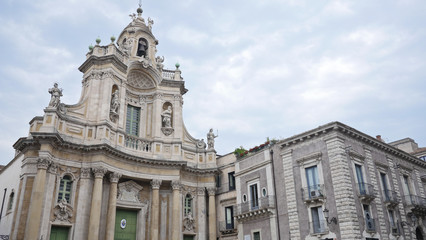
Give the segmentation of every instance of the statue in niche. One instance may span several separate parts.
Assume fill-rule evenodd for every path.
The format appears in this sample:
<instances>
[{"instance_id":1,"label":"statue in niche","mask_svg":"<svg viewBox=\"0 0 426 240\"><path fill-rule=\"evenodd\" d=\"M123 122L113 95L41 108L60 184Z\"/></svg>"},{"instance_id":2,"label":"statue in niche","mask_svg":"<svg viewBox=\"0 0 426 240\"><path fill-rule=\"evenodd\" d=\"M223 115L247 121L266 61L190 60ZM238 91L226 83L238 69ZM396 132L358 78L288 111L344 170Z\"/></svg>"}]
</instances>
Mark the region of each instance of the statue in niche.
<instances>
[{"instance_id":1,"label":"statue in niche","mask_svg":"<svg viewBox=\"0 0 426 240\"><path fill-rule=\"evenodd\" d=\"M193 216L192 217L192 212L187 212L189 213L185 216L184 221L184 225L185 231L193 231L194 229L194 221L195 223Z\"/></svg>"},{"instance_id":2,"label":"statue in niche","mask_svg":"<svg viewBox=\"0 0 426 240\"><path fill-rule=\"evenodd\" d=\"M137 56L142 57L146 57L147 53L148 46L147 42L144 38L140 38L138 44Z\"/></svg>"},{"instance_id":3,"label":"statue in niche","mask_svg":"<svg viewBox=\"0 0 426 240\"><path fill-rule=\"evenodd\" d=\"M128 40L125 38L122 43L121 48L121 49L126 55L130 55L132 49L132 45L133 41L132 39L128 39Z\"/></svg>"},{"instance_id":4,"label":"statue in niche","mask_svg":"<svg viewBox=\"0 0 426 240\"><path fill-rule=\"evenodd\" d=\"M172 126L171 122L172 108L171 106L168 106L166 110L163 111L161 115L163 119L162 118L163 126L166 128L171 128Z\"/></svg>"},{"instance_id":5,"label":"statue in niche","mask_svg":"<svg viewBox=\"0 0 426 240\"><path fill-rule=\"evenodd\" d=\"M51 99L49 103L49 107L57 108L58 107L60 102L60 98L62 95L62 89L58 88L58 83L54 83L54 87L49 89L48 91L51 95Z\"/></svg>"},{"instance_id":6,"label":"statue in niche","mask_svg":"<svg viewBox=\"0 0 426 240\"><path fill-rule=\"evenodd\" d=\"M118 114L118 110L120 105L119 99L119 95L118 90L117 88L113 93L112 95L111 104L111 112Z\"/></svg>"},{"instance_id":7,"label":"statue in niche","mask_svg":"<svg viewBox=\"0 0 426 240\"><path fill-rule=\"evenodd\" d=\"M212 128L211 128L207 135L207 141L208 149L214 149L214 142L215 142L214 138L218 137L218 135L214 135L213 130Z\"/></svg>"}]
</instances>

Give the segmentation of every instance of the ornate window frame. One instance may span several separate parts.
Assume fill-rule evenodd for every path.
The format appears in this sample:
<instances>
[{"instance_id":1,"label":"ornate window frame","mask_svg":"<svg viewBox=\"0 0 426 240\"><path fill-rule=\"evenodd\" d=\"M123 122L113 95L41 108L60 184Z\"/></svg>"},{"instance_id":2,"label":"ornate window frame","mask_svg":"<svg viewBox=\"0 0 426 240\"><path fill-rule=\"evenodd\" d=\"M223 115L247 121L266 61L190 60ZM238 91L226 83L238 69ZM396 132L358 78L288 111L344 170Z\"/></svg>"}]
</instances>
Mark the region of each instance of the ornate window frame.
<instances>
[{"instance_id":1,"label":"ornate window frame","mask_svg":"<svg viewBox=\"0 0 426 240\"><path fill-rule=\"evenodd\" d=\"M57 176L56 192L55 197L55 203L59 203L60 199L59 198L59 194L60 184L63 179L65 176L69 176L70 178L71 184L70 197L70 201L67 201L68 204L72 207L74 207L76 192L77 187L77 183L78 179L76 177L72 172L67 170L68 171L65 171L61 174Z\"/></svg>"},{"instance_id":2,"label":"ornate window frame","mask_svg":"<svg viewBox=\"0 0 426 240\"><path fill-rule=\"evenodd\" d=\"M307 188L308 186L306 175L306 169L315 166L317 166L319 184L324 184L323 172L322 165L322 152L318 152L306 156L296 160L300 168L300 174L301 178L302 188Z\"/></svg>"}]
</instances>

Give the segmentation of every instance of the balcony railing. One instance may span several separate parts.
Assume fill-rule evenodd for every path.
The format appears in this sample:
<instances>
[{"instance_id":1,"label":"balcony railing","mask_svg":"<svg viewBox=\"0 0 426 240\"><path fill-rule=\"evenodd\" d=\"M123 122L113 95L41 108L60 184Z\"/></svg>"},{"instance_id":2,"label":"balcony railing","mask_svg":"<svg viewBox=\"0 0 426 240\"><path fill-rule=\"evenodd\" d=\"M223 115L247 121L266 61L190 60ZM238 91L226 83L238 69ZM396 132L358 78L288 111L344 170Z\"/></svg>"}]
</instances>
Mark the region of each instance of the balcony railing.
<instances>
[{"instance_id":1,"label":"balcony railing","mask_svg":"<svg viewBox=\"0 0 426 240\"><path fill-rule=\"evenodd\" d=\"M302 196L305 202L317 200L322 199L325 197L324 185L322 184L317 184L319 185L314 185L304 188L302 188Z\"/></svg>"},{"instance_id":2,"label":"balcony railing","mask_svg":"<svg viewBox=\"0 0 426 240\"><path fill-rule=\"evenodd\" d=\"M224 192L234 191L235 189L235 184L234 182L234 186L230 186L229 183L230 182L225 182L227 183L221 183L221 184L217 189L217 194L226 193Z\"/></svg>"},{"instance_id":3,"label":"balcony railing","mask_svg":"<svg viewBox=\"0 0 426 240\"><path fill-rule=\"evenodd\" d=\"M426 208L426 198L420 197L421 196L411 195L405 195L404 198L404 203L408 206L419 207Z\"/></svg>"},{"instance_id":4,"label":"balcony railing","mask_svg":"<svg viewBox=\"0 0 426 240\"><path fill-rule=\"evenodd\" d=\"M247 213L258 210L270 208L275 208L274 196L270 195L265 197L260 198L259 197L257 201L248 201L244 203L239 204L234 207L234 213L236 213L236 215L239 215Z\"/></svg>"},{"instance_id":5,"label":"balcony railing","mask_svg":"<svg viewBox=\"0 0 426 240\"><path fill-rule=\"evenodd\" d=\"M387 204L397 204L398 202L397 195L396 191L389 190L385 190L383 191L384 203Z\"/></svg>"},{"instance_id":6,"label":"balcony railing","mask_svg":"<svg viewBox=\"0 0 426 240\"><path fill-rule=\"evenodd\" d=\"M231 223L224 221L220 221L219 224L219 231L223 233L223 234L235 232L236 231L236 227L234 223L234 222L233 218Z\"/></svg>"},{"instance_id":7,"label":"balcony railing","mask_svg":"<svg viewBox=\"0 0 426 240\"><path fill-rule=\"evenodd\" d=\"M323 234L327 232L327 224L325 220L318 220L316 221L310 222L310 233L314 235L317 234Z\"/></svg>"},{"instance_id":8,"label":"balcony railing","mask_svg":"<svg viewBox=\"0 0 426 240\"><path fill-rule=\"evenodd\" d=\"M374 199L376 195L374 188L375 187L371 184L366 183L362 182L358 183L357 184L357 188L359 196L360 197L366 199Z\"/></svg>"},{"instance_id":9,"label":"balcony railing","mask_svg":"<svg viewBox=\"0 0 426 240\"><path fill-rule=\"evenodd\" d=\"M136 150L144 152L151 152L151 142L134 136L125 135L125 147Z\"/></svg>"}]
</instances>

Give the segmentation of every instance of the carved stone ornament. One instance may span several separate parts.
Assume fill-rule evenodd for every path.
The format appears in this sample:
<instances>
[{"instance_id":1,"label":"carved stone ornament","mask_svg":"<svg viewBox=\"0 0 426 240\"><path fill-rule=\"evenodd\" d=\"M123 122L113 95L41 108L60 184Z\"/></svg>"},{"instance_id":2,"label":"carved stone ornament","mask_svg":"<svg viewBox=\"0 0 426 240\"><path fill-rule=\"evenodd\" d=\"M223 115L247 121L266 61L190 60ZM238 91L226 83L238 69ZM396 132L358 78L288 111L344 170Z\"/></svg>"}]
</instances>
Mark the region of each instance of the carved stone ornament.
<instances>
[{"instance_id":1,"label":"carved stone ornament","mask_svg":"<svg viewBox=\"0 0 426 240\"><path fill-rule=\"evenodd\" d=\"M205 194L205 188L204 187L201 187L197 188L197 194L200 196L204 196Z\"/></svg>"},{"instance_id":2,"label":"carved stone ornament","mask_svg":"<svg viewBox=\"0 0 426 240\"><path fill-rule=\"evenodd\" d=\"M210 196L214 196L216 192L216 187L208 187L207 189L209 197Z\"/></svg>"},{"instance_id":3,"label":"carved stone ornament","mask_svg":"<svg viewBox=\"0 0 426 240\"><path fill-rule=\"evenodd\" d=\"M168 136L172 134L174 131L174 129L170 127L162 127L161 129L164 135Z\"/></svg>"},{"instance_id":4,"label":"carved stone ornament","mask_svg":"<svg viewBox=\"0 0 426 240\"><path fill-rule=\"evenodd\" d=\"M190 232L194 231L195 227L195 221L192 215L192 212L188 212L188 213L184 218L183 222L184 228L184 230Z\"/></svg>"},{"instance_id":5,"label":"carved stone ornament","mask_svg":"<svg viewBox=\"0 0 426 240\"><path fill-rule=\"evenodd\" d=\"M161 56L157 56L155 59L155 60L157 64L157 70L161 72L163 71L164 64L163 66L164 59L164 56L160 57Z\"/></svg>"},{"instance_id":6,"label":"carved stone ornament","mask_svg":"<svg viewBox=\"0 0 426 240\"><path fill-rule=\"evenodd\" d=\"M171 184L172 185L172 189L175 190L179 190L181 189L181 185L180 181L176 180L173 180Z\"/></svg>"},{"instance_id":7,"label":"carved stone ornament","mask_svg":"<svg viewBox=\"0 0 426 240\"><path fill-rule=\"evenodd\" d=\"M52 162L49 167L48 172L54 174L56 174L58 171L58 166L57 164Z\"/></svg>"},{"instance_id":8,"label":"carved stone ornament","mask_svg":"<svg viewBox=\"0 0 426 240\"><path fill-rule=\"evenodd\" d=\"M205 144L204 139L202 139L198 141L196 145L198 149L205 149L206 147L206 142Z\"/></svg>"},{"instance_id":9,"label":"carved stone ornament","mask_svg":"<svg viewBox=\"0 0 426 240\"><path fill-rule=\"evenodd\" d=\"M140 191L144 188L132 180L118 184L118 195L117 200L119 201L137 203L141 203L140 196Z\"/></svg>"},{"instance_id":10,"label":"carved stone ornament","mask_svg":"<svg viewBox=\"0 0 426 240\"><path fill-rule=\"evenodd\" d=\"M162 182L162 180L157 179L153 179L151 182L152 189L157 189L157 190L159 189Z\"/></svg>"},{"instance_id":11,"label":"carved stone ornament","mask_svg":"<svg viewBox=\"0 0 426 240\"><path fill-rule=\"evenodd\" d=\"M92 170L94 174L95 178L103 178L104 174L105 175L107 171L108 170L102 167L95 167L97 168L92 168Z\"/></svg>"},{"instance_id":12,"label":"carved stone ornament","mask_svg":"<svg viewBox=\"0 0 426 240\"><path fill-rule=\"evenodd\" d=\"M119 92L118 90L115 90L112 94L110 106L110 120L115 123L118 119L119 115L119 109L120 105Z\"/></svg>"},{"instance_id":13,"label":"carved stone ornament","mask_svg":"<svg viewBox=\"0 0 426 240\"><path fill-rule=\"evenodd\" d=\"M51 163L51 162L52 161L47 158L41 158L37 160L37 168L42 169L47 169Z\"/></svg>"},{"instance_id":14,"label":"carved stone ornament","mask_svg":"<svg viewBox=\"0 0 426 240\"><path fill-rule=\"evenodd\" d=\"M81 174L80 172L81 178L90 178L91 174L91 169L89 168L81 168Z\"/></svg>"},{"instance_id":15,"label":"carved stone ornament","mask_svg":"<svg viewBox=\"0 0 426 240\"><path fill-rule=\"evenodd\" d=\"M66 221L71 222L71 219L73 215L73 211L72 207L68 204L66 199L65 198L61 198L63 199L55 206L54 211L55 221L62 221L62 222Z\"/></svg>"},{"instance_id":16,"label":"carved stone ornament","mask_svg":"<svg viewBox=\"0 0 426 240\"><path fill-rule=\"evenodd\" d=\"M142 66L145 68L147 68L151 66L152 68L152 63L151 58L150 60L148 56L144 56L143 58L143 56L137 61L141 62Z\"/></svg>"},{"instance_id":17,"label":"carved stone ornament","mask_svg":"<svg viewBox=\"0 0 426 240\"><path fill-rule=\"evenodd\" d=\"M109 178L111 183L118 183L119 180L122 175L122 174L114 172L109 174Z\"/></svg>"}]
</instances>

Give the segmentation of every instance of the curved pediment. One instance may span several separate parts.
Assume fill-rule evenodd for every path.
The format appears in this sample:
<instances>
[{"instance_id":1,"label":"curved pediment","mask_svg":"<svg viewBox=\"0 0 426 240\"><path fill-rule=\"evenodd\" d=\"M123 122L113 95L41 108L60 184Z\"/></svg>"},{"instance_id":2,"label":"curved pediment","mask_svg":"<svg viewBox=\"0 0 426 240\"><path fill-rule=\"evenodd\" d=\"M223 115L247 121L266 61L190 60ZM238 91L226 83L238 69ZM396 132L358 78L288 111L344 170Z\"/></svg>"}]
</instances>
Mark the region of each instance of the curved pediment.
<instances>
[{"instance_id":1,"label":"curved pediment","mask_svg":"<svg viewBox=\"0 0 426 240\"><path fill-rule=\"evenodd\" d=\"M132 70L128 73L127 77L127 81L129 85L135 88L145 90L152 89L156 87L156 82L150 75L143 71L139 70Z\"/></svg>"}]
</instances>

